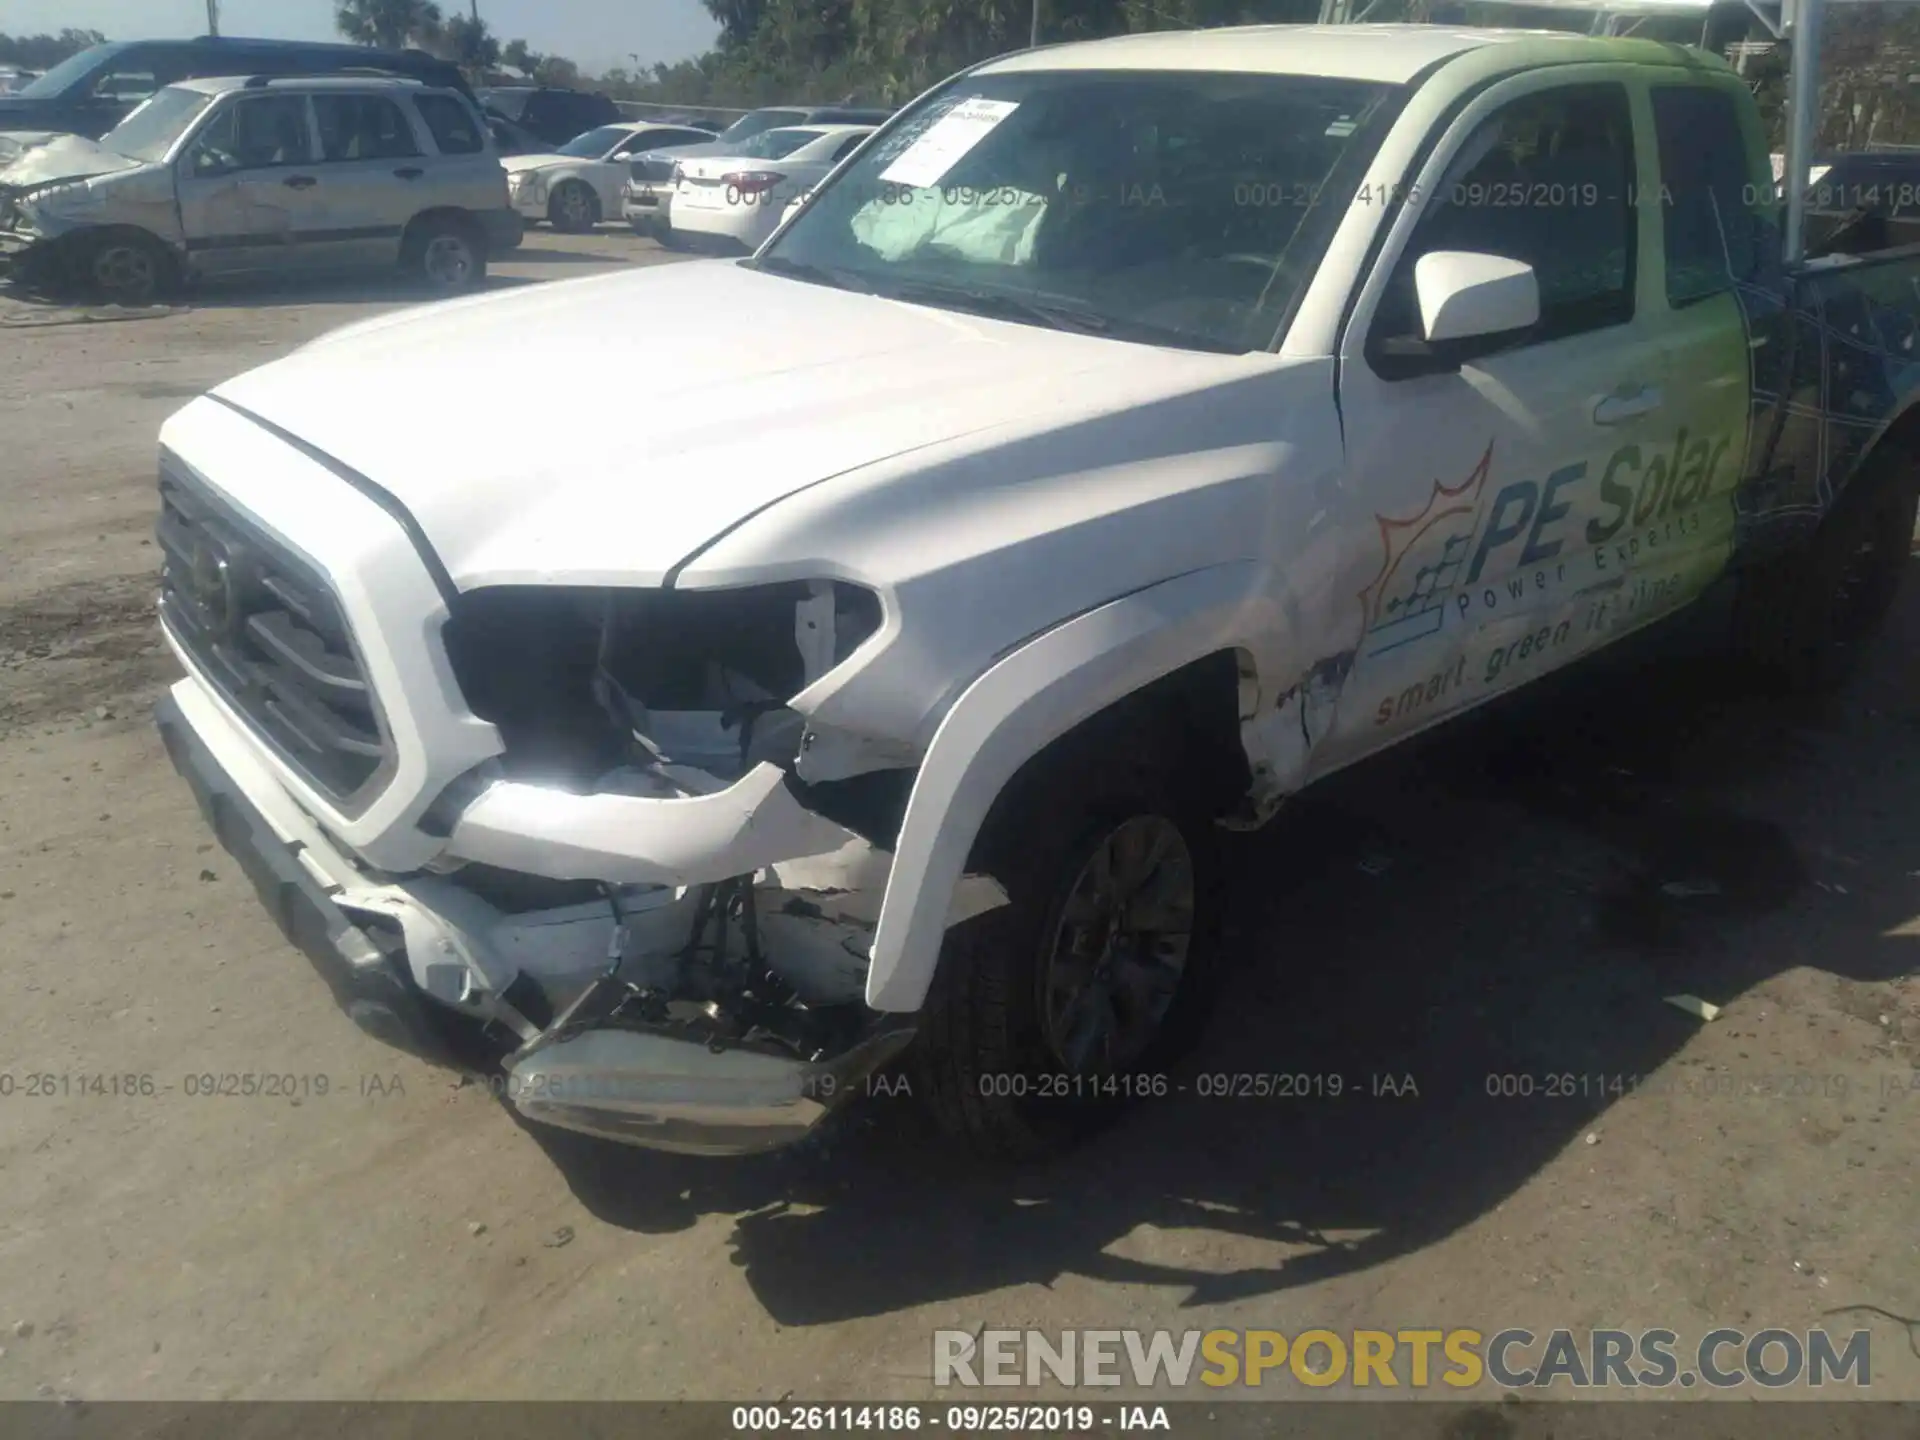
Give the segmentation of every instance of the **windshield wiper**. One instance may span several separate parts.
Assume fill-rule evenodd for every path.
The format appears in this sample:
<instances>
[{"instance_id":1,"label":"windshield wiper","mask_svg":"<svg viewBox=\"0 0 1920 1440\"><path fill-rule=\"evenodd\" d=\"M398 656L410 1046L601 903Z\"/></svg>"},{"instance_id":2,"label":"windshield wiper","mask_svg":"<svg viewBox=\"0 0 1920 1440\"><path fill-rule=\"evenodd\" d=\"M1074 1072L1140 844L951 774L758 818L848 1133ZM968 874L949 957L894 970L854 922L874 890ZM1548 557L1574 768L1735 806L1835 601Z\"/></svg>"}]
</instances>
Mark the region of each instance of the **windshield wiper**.
<instances>
[{"instance_id":1,"label":"windshield wiper","mask_svg":"<svg viewBox=\"0 0 1920 1440\"><path fill-rule=\"evenodd\" d=\"M894 284L879 292L889 298L963 310L983 316L1045 326L1061 330L1218 353L1244 353L1245 347L1175 328L1094 311L1078 303L1041 296L1030 297L999 291L921 281Z\"/></svg>"},{"instance_id":2,"label":"windshield wiper","mask_svg":"<svg viewBox=\"0 0 1920 1440\"><path fill-rule=\"evenodd\" d=\"M892 299L966 311L990 318L998 318L1084 333L1106 333L1111 323L1106 317L1074 305L1048 302L999 291L925 281L908 281L888 285L881 293Z\"/></svg>"},{"instance_id":3,"label":"windshield wiper","mask_svg":"<svg viewBox=\"0 0 1920 1440\"><path fill-rule=\"evenodd\" d=\"M853 272L807 262L795 261L779 256L747 257L739 262L742 267L858 293L874 293L871 285Z\"/></svg>"}]
</instances>

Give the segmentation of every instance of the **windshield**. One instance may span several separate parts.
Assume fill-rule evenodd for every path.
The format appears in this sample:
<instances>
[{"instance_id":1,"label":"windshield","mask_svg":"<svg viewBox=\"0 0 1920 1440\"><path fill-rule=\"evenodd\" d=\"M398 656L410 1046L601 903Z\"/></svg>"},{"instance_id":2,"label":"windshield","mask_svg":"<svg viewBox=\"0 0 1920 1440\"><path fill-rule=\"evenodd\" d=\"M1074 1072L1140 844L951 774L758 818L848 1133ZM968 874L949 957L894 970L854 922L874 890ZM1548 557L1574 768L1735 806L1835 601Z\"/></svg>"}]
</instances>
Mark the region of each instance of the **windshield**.
<instances>
[{"instance_id":1,"label":"windshield","mask_svg":"<svg viewBox=\"0 0 1920 1440\"><path fill-rule=\"evenodd\" d=\"M1026 72L969 76L925 101L856 157L752 264L919 302L1194 348L1243 351L1269 346L1316 267L1404 93L1400 87L1323 77L1172 72Z\"/></svg>"},{"instance_id":2,"label":"windshield","mask_svg":"<svg viewBox=\"0 0 1920 1440\"><path fill-rule=\"evenodd\" d=\"M530 92L525 90L490 90L479 91L479 97L485 106L516 122L520 120L527 105Z\"/></svg>"},{"instance_id":3,"label":"windshield","mask_svg":"<svg viewBox=\"0 0 1920 1440\"><path fill-rule=\"evenodd\" d=\"M764 131L736 146L725 147L727 154L743 158L774 159L783 158L821 136L825 132L815 129L784 128Z\"/></svg>"},{"instance_id":4,"label":"windshield","mask_svg":"<svg viewBox=\"0 0 1920 1440\"><path fill-rule=\"evenodd\" d=\"M76 83L89 75L111 51L109 46L95 46L82 51L60 63L18 92L21 96L35 98L51 98L59 96Z\"/></svg>"},{"instance_id":5,"label":"windshield","mask_svg":"<svg viewBox=\"0 0 1920 1440\"><path fill-rule=\"evenodd\" d=\"M161 89L131 112L120 124L103 136L99 142L102 147L128 157L149 162L161 160L212 101L212 97L200 91L178 87L167 87Z\"/></svg>"},{"instance_id":6,"label":"windshield","mask_svg":"<svg viewBox=\"0 0 1920 1440\"><path fill-rule=\"evenodd\" d=\"M578 135L554 152L561 155L584 158L601 158L632 133L627 128L615 126L603 126Z\"/></svg>"},{"instance_id":7,"label":"windshield","mask_svg":"<svg viewBox=\"0 0 1920 1440\"><path fill-rule=\"evenodd\" d=\"M721 132L718 138L723 141L736 141L746 139L778 126L790 125L805 118L804 112L793 110L765 110L751 112L738 120Z\"/></svg>"}]
</instances>

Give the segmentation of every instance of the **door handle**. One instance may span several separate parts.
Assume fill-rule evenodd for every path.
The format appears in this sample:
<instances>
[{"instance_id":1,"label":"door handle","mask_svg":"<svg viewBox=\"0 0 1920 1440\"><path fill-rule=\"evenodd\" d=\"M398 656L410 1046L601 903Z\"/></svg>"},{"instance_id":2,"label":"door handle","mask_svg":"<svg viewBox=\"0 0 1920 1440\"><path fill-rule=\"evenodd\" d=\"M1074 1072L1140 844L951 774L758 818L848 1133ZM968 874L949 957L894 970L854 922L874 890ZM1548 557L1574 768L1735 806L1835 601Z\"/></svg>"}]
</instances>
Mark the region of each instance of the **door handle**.
<instances>
[{"instance_id":1,"label":"door handle","mask_svg":"<svg viewBox=\"0 0 1920 1440\"><path fill-rule=\"evenodd\" d=\"M292 175L284 179L282 183L288 188L299 189L311 188L317 184L317 179L309 175Z\"/></svg>"},{"instance_id":2,"label":"door handle","mask_svg":"<svg viewBox=\"0 0 1920 1440\"><path fill-rule=\"evenodd\" d=\"M422 168L409 166L395 169L392 173L399 178L410 181L420 178L424 172Z\"/></svg>"},{"instance_id":3,"label":"door handle","mask_svg":"<svg viewBox=\"0 0 1920 1440\"><path fill-rule=\"evenodd\" d=\"M1658 386L1645 386L1636 391L1621 391L1603 398L1595 405L1592 415L1595 424L1603 426L1616 425L1661 409L1664 398Z\"/></svg>"}]
</instances>

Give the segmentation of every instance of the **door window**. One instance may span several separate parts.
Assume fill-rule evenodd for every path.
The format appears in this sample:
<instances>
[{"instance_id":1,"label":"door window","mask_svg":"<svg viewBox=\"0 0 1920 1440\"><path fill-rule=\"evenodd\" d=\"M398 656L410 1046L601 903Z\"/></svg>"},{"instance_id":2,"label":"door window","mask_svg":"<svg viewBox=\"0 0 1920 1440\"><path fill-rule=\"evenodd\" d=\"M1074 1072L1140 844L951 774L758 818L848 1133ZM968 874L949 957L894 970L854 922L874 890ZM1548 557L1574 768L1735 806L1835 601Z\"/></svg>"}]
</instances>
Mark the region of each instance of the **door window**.
<instances>
[{"instance_id":1,"label":"door window","mask_svg":"<svg viewBox=\"0 0 1920 1440\"><path fill-rule=\"evenodd\" d=\"M115 67L99 77L92 90L93 98L121 103L135 102L149 97L159 86L159 80L151 69L132 70L120 67Z\"/></svg>"},{"instance_id":2,"label":"door window","mask_svg":"<svg viewBox=\"0 0 1920 1440\"><path fill-rule=\"evenodd\" d=\"M831 158L833 163L837 163L849 155L863 143L868 137L863 134L850 137L835 150Z\"/></svg>"},{"instance_id":3,"label":"door window","mask_svg":"<svg viewBox=\"0 0 1920 1440\"><path fill-rule=\"evenodd\" d=\"M1420 256L1437 251L1469 251L1503 256L1530 264L1540 285L1540 324L1513 343L1530 344L1625 323L1632 318L1635 256L1633 127L1626 91L1614 83L1553 88L1517 99L1487 118L1465 143L1433 194L1418 197L1424 212L1383 295L1370 333L1369 356L1380 369L1379 345L1388 340L1421 335L1413 269Z\"/></svg>"},{"instance_id":4,"label":"door window","mask_svg":"<svg viewBox=\"0 0 1920 1440\"><path fill-rule=\"evenodd\" d=\"M322 94L313 97L324 160L332 162L417 158L421 152L405 112L391 99L380 95Z\"/></svg>"},{"instance_id":5,"label":"door window","mask_svg":"<svg viewBox=\"0 0 1920 1440\"><path fill-rule=\"evenodd\" d=\"M203 178L233 171L308 165L312 157L305 97L284 95L245 98L234 103L211 121L190 146L186 157L191 174Z\"/></svg>"},{"instance_id":6,"label":"door window","mask_svg":"<svg viewBox=\"0 0 1920 1440\"><path fill-rule=\"evenodd\" d=\"M141 47L120 52L98 72L87 93L94 99L119 104L130 104L145 100L161 87L185 77L190 68L164 49Z\"/></svg>"}]
</instances>

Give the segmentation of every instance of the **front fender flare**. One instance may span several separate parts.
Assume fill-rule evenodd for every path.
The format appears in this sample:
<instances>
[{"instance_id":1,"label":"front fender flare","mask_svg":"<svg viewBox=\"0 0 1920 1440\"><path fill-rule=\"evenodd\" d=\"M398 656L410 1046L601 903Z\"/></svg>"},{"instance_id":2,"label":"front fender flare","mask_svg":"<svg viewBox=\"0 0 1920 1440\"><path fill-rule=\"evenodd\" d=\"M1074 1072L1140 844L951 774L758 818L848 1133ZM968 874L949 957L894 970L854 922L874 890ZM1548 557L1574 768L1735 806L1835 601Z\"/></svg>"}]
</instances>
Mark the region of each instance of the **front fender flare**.
<instances>
[{"instance_id":1,"label":"front fender flare","mask_svg":"<svg viewBox=\"0 0 1920 1440\"><path fill-rule=\"evenodd\" d=\"M1265 591L1257 564L1248 560L1190 572L1107 603L1036 637L993 664L958 697L934 734L907 803L870 953L865 1000L875 1010L906 1013L922 1007L937 964L955 888L992 803L1025 762L1086 719L1186 664L1235 645L1255 630Z\"/></svg>"}]
</instances>

